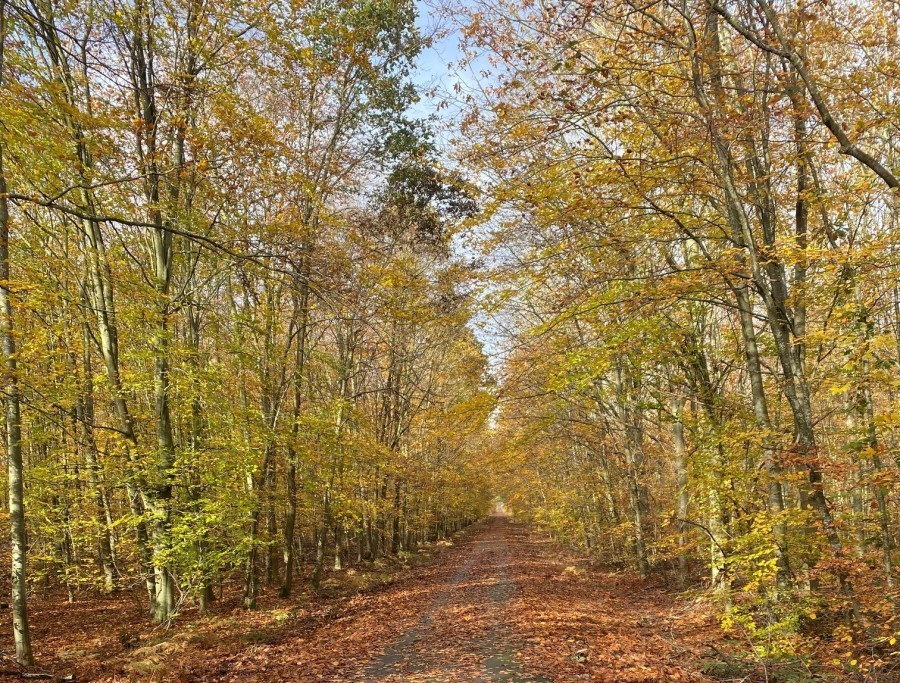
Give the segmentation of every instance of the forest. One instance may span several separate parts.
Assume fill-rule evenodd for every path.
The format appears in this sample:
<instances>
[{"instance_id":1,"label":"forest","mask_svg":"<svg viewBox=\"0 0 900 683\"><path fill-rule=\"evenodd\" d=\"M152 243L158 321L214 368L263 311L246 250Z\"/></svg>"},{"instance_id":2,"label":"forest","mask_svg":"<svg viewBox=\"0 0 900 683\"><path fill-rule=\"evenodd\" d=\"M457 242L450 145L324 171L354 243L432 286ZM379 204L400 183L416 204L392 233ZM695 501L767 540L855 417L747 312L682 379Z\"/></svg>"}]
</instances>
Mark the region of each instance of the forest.
<instances>
[{"instance_id":1,"label":"forest","mask_svg":"<svg viewBox=\"0 0 900 683\"><path fill-rule=\"evenodd\" d=\"M77 680L520 681L891 681L900 676L900 282L900 3L890 0L346 0L0 0L0 330L6 482L0 555L10 564L0 676Z\"/></svg>"}]
</instances>

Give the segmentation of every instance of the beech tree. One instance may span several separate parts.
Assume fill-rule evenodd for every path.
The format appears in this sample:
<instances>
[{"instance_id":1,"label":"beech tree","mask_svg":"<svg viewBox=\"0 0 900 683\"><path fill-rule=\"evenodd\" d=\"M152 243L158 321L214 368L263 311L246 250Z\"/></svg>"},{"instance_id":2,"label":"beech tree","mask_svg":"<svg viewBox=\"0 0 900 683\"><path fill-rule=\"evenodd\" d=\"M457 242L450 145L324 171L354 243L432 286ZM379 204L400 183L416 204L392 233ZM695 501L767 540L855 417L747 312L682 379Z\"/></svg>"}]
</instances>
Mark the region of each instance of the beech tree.
<instances>
[{"instance_id":1,"label":"beech tree","mask_svg":"<svg viewBox=\"0 0 900 683\"><path fill-rule=\"evenodd\" d=\"M411 553L485 515L495 498L564 541L646 578L669 573L680 588L707 587L726 627L742 634L763 661L795 661L827 642L847 644L832 665L844 673L873 671L896 654L898 423L896 374L900 358L900 289L897 285L897 5L849 0L685 0L546 3L485 0L455 14L480 83L458 86L462 116L452 141L415 116L415 67L426 45L412 0L221 1L111 0L0 0L0 311L14 630L18 662L32 664L26 598L38 586L77 602L86 591L132 592L150 621L169 625L189 604L206 613L231 584L249 610L266 594L290 598L299 586L326 592L337 571Z\"/></svg>"},{"instance_id":2,"label":"beech tree","mask_svg":"<svg viewBox=\"0 0 900 683\"><path fill-rule=\"evenodd\" d=\"M473 54L487 49L494 57L493 79L472 95L459 159L485 182L491 226L481 244L493 265L488 274L496 302L493 314L508 346L497 452L524 466L499 484L521 512L549 525L562 538L633 565L642 575L671 563L683 585L699 561L721 596L725 626L739 625L772 658L795 656L805 625L820 609L849 614L855 626L834 630L846 642L868 642L859 632L886 618L883 594L895 584L896 513L891 502L895 481L894 392L887 378L897 359L893 244L897 236L894 174L895 8L853 3L679 2L640 4L629 2L517 5L487 2L471 11L466 35ZM895 637L889 626L872 637L884 645Z\"/></svg>"},{"instance_id":3,"label":"beech tree","mask_svg":"<svg viewBox=\"0 0 900 683\"><path fill-rule=\"evenodd\" d=\"M278 591L287 598L300 576L317 588L327 569L402 553L443 536L484 514L491 500L473 449L492 407L484 355L467 324L473 314L470 274L449 244L475 210L472 188L439 164L425 124L408 113L417 95L409 76L423 44L412 3L374 1L295 3L58 2L3 3L0 122L0 266L10 519L12 523L15 630L19 663L31 664L26 599L29 584L60 585L74 602L84 590L124 591L140 583L150 618L168 624L188 602L207 610L229 575L244 576L244 604L252 609L260 592Z\"/></svg>"},{"instance_id":4,"label":"beech tree","mask_svg":"<svg viewBox=\"0 0 900 683\"><path fill-rule=\"evenodd\" d=\"M5 362L4 375L4 387L6 410L6 454L8 462L8 495L12 545L11 562L13 625L17 663L27 666L33 664L28 618L26 576L26 537L24 500L21 411L17 353L14 322L13 293L10 258L10 216L7 184L4 167L4 145L0 142L0 304L2 347ZM0 88L2 88L8 30L7 5L5 1L0 4Z\"/></svg>"}]
</instances>

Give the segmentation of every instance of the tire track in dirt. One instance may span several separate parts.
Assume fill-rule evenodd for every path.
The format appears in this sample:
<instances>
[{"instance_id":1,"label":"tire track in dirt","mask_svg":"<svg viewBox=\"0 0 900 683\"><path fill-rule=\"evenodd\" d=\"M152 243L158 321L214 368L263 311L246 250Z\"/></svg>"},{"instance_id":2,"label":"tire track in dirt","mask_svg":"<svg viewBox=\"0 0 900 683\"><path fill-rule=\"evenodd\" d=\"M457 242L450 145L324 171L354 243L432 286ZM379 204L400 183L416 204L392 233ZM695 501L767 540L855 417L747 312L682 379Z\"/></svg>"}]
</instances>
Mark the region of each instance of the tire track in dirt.
<instances>
[{"instance_id":1,"label":"tire track in dirt","mask_svg":"<svg viewBox=\"0 0 900 683\"><path fill-rule=\"evenodd\" d=\"M443 683L458 681L485 683L549 683L544 679L524 673L516 658L516 649L511 630L504 618L504 612L515 592L515 583L509 573L510 549L507 538L509 519L498 515L489 519L480 533L467 542L468 552L463 562L429 604L417 624L395 639L379 658L368 664L353 680L360 681Z\"/></svg>"},{"instance_id":2,"label":"tire track in dirt","mask_svg":"<svg viewBox=\"0 0 900 683\"><path fill-rule=\"evenodd\" d=\"M540 530L499 516L477 523L448 542L424 550L417 565L393 572L388 581L369 589L332 596L302 593L289 600L262 595L260 609L250 612L241 608L239 588L228 601L216 604L212 616L179 619L169 632L149 627L143 613L134 611L127 594L83 599L74 605L55 603L45 613L37 612L36 623L57 654L55 669L98 683L153 681L160 683L637 683L705 683L712 680L704 674L710 651L719 653L728 647L714 614L700 600L683 600L657 580L643 581L627 572L594 566L586 557L554 544Z\"/></svg>"}]
</instances>

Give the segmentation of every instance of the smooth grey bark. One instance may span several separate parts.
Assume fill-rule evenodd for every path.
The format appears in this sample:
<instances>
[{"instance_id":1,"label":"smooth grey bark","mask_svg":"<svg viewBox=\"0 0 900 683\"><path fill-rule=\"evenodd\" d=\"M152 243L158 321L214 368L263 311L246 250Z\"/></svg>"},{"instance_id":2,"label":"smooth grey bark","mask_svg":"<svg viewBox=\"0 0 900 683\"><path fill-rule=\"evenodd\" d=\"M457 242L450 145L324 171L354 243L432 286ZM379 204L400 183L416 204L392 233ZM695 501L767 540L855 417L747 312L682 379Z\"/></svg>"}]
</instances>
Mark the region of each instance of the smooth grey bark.
<instances>
[{"instance_id":1,"label":"smooth grey bark","mask_svg":"<svg viewBox=\"0 0 900 683\"><path fill-rule=\"evenodd\" d=\"M808 483L801 491L801 504L814 508L821 521L825 536L834 554L839 557L843 552L841 538L836 529L824 491L823 476L819 465L810 393L804 365L802 337L798 338L796 312L789 309L787 302L787 284L783 264L775 257L775 211L769 188L771 181L766 155L752 155L754 180L752 184L763 234L765 253L758 254L747 218L733 185L727 149L717 151L723 171L726 195L748 256L752 280L762 296L782 372L782 388L793 416L795 451L807 463ZM897 178L872 156L852 143L826 103L800 54L787 37L771 4L766 0L755 0L782 47L781 51L775 50L754 36L718 3L710 1L706 35L716 55L719 49L717 16L721 14L730 25L767 52L776 53L788 60L805 86L823 122L841 145L841 152L855 158L878 175L893 189L900 187ZM798 201L795 220L795 236L799 245L806 246L806 219L805 197L799 192L806 184L807 158L800 152L798 174ZM800 116L795 113L795 133L802 153L805 128ZM851 590L847 576L839 571L839 580L845 593ZM796 86L787 88L796 111ZM805 332L805 310L801 309L800 329ZM886 553L889 571L890 553ZM718 77L714 68L714 79Z\"/></svg>"},{"instance_id":2,"label":"smooth grey bark","mask_svg":"<svg viewBox=\"0 0 900 683\"><path fill-rule=\"evenodd\" d=\"M698 316L686 337L685 353L682 365L691 395L692 402L698 403L715 435L721 435L723 430L723 421L716 400L716 392L711 375L705 347L705 331L702 317ZM724 591L727 587L725 568L725 550L727 520L718 489L714 486L709 488L707 495L709 510L707 521L708 525L711 583L718 590ZM725 450L720 440L717 444L718 465L723 468L727 467ZM755 335L750 337L751 347L755 352L756 346Z\"/></svg>"},{"instance_id":3,"label":"smooth grey bark","mask_svg":"<svg viewBox=\"0 0 900 683\"><path fill-rule=\"evenodd\" d=\"M872 472L878 477L882 471L882 466L875 420L873 395L871 388L871 372L869 356L872 338L874 334L874 326L864 309L860 314L859 321L863 327L862 354L860 372L862 379L861 385L857 389L857 404L856 408L864 426L863 442L866 446L864 455L869 458L872 464ZM890 587L894 586L892 551L893 541L890 531L890 521L888 507L888 489L882 482L876 481L873 486L873 491L878 514L882 556L882 566L886 585Z\"/></svg>"},{"instance_id":4,"label":"smooth grey bark","mask_svg":"<svg viewBox=\"0 0 900 683\"><path fill-rule=\"evenodd\" d=\"M114 408L118 421L118 429L123 438L125 456L133 475L137 475L132 449L138 442L119 368L119 348L112 278L106 258L105 246L99 223L85 218L82 223L88 274L87 290L90 307L94 312L97 325L97 334L93 337L103 358L107 379L111 384ZM140 476L130 476L126 481L126 493L131 513L135 520L135 538L146 589L151 606L156 592L156 582L152 567L152 554L145 516L145 505ZM87 207L92 207L93 203L89 193L85 190L81 194L82 203Z\"/></svg>"},{"instance_id":5,"label":"smooth grey bark","mask_svg":"<svg viewBox=\"0 0 900 683\"><path fill-rule=\"evenodd\" d=\"M650 568L647 553L645 535L645 525L649 515L649 501L646 486L642 480L644 459L643 441L644 437L641 411L632 406L635 381L624 365L626 361L619 356L614 372L614 379L616 391L617 417L624 433L623 443L626 463L626 471L634 537L634 553L641 579L649 576Z\"/></svg>"},{"instance_id":6,"label":"smooth grey bark","mask_svg":"<svg viewBox=\"0 0 900 683\"><path fill-rule=\"evenodd\" d=\"M90 308L96 317L97 333L94 339L101 353L112 390L112 397L126 459L133 469L132 447L138 443L133 420L129 409L119 367L119 346L116 319L113 280L106 256L106 249L99 222L91 218L95 213L95 203L89 178L94 161L82 126L71 111L83 112L90 116L92 108L84 40L80 42L81 67L85 90L80 94L70 64L71 53L63 48L52 7L44 2L33 2L31 6L37 20L35 27L36 37L44 45L51 78L58 82L66 107L60 109L63 121L74 142L77 165L78 185L75 192L77 199L85 253L88 286L87 291ZM136 521L135 528L136 543L148 594L151 603L156 592L147 527L144 517L144 497L139 475L133 471L127 481L126 490L131 512Z\"/></svg>"},{"instance_id":7,"label":"smooth grey bark","mask_svg":"<svg viewBox=\"0 0 900 683\"><path fill-rule=\"evenodd\" d=\"M77 412L84 444L84 454L89 488L93 491L98 538L97 557L104 580L104 591L109 592L115 591L115 570L110 527L107 521L108 510L100 478L100 467L97 444L94 433L93 365L91 355L92 340L87 321L82 324L83 347L82 366L82 397Z\"/></svg>"},{"instance_id":8,"label":"smooth grey bark","mask_svg":"<svg viewBox=\"0 0 900 683\"><path fill-rule=\"evenodd\" d=\"M332 534L334 539L334 544L335 546L333 567L334 571L341 571L343 568L343 555L345 540L342 526L339 523L334 525Z\"/></svg>"},{"instance_id":9,"label":"smooth grey bark","mask_svg":"<svg viewBox=\"0 0 900 683\"><path fill-rule=\"evenodd\" d=\"M265 529L267 542L264 561L265 581L268 586L276 583L278 570L278 554L275 542L277 535L277 525L275 509L275 499L277 480L276 460L273 447L273 452L267 459L265 470L265 481L264 488L267 494L266 499Z\"/></svg>"},{"instance_id":10,"label":"smooth grey bark","mask_svg":"<svg viewBox=\"0 0 900 683\"><path fill-rule=\"evenodd\" d=\"M790 83L786 91L791 101L796 153L795 171L796 175L796 191L794 219L795 241L800 257L794 266L792 286L794 337L794 350L798 366L805 367L805 359L807 324L806 286L807 282L808 259L806 251L809 243L809 203L807 195L810 190L810 171L811 163L806 122L797 83Z\"/></svg>"},{"instance_id":11,"label":"smooth grey bark","mask_svg":"<svg viewBox=\"0 0 900 683\"><path fill-rule=\"evenodd\" d=\"M204 412L201 400L201 390L200 373L202 369L202 363L200 347L201 323L201 314L194 301L186 306L186 325L187 341L190 351L194 374L192 390L190 432L190 447L196 462L199 464L199 454L203 452L205 445ZM212 583L212 572L205 564L209 548L208 536L205 531L197 540L195 549L200 569L200 585L198 589L198 601L200 614L207 614L210 605L215 599ZM194 505L200 506L202 493L196 479L189 485L189 494Z\"/></svg>"},{"instance_id":12,"label":"smooth grey bark","mask_svg":"<svg viewBox=\"0 0 900 683\"><path fill-rule=\"evenodd\" d=\"M288 452L288 468L286 474L286 488L288 508L286 512L283 528L283 552L284 574L279 591L280 597L290 597L293 586L293 576L295 572L295 532L297 512L297 457L296 450L292 448Z\"/></svg>"},{"instance_id":13,"label":"smooth grey bark","mask_svg":"<svg viewBox=\"0 0 900 683\"><path fill-rule=\"evenodd\" d=\"M326 488L322 498L322 514L321 525L316 534L316 551L315 562L312 576L310 582L311 587L315 591L319 590L324 569L328 533L332 526L332 516L330 483Z\"/></svg>"},{"instance_id":14,"label":"smooth grey bark","mask_svg":"<svg viewBox=\"0 0 900 683\"><path fill-rule=\"evenodd\" d=\"M260 410L266 435L260 477L254 477L252 472L247 473L247 489L256 495L249 528L250 548L246 562L243 601L246 608L254 608L259 590L259 578L257 574L257 563L259 552L260 527L267 519L272 503L273 489L275 481L275 431L280 417L283 394L282 386L286 380L284 363L278 371L276 335L277 331L277 315L282 299L282 282L267 283L263 292L263 301L259 304L263 317L261 328L263 348L257 367L261 387ZM270 547L265 555L267 574L272 570ZM253 293L245 287L244 298L248 301L254 300ZM242 388L242 399L245 403L249 401L245 388ZM283 350L286 355L290 352L290 345Z\"/></svg>"},{"instance_id":15,"label":"smooth grey bark","mask_svg":"<svg viewBox=\"0 0 900 683\"><path fill-rule=\"evenodd\" d=\"M188 3L184 24L186 49L180 55L173 87L175 133L171 152L167 153L171 167L165 173L161 166L158 138L160 130L160 114L156 99L159 88L156 69L154 8L149 0L137 0L132 7L129 24L123 30L122 41L129 57L128 66L136 116L142 125L135 128L136 150L145 174L144 193L150 218L151 268L156 296L156 327L153 340L154 370L154 410L157 458L152 485L146 488L148 503L153 512L154 571L157 583L153 609L155 619L160 622L167 621L174 615L175 577L163 560L168 548L173 513L174 469L176 461L176 447L170 411L170 319L174 308L170 292L174 265L174 224L182 214L190 211L191 191L185 191L186 146L187 130L194 105L193 84L200 70L198 55L202 5L196 1Z\"/></svg>"},{"instance_id":16,"label":"smooth grey bark","mask_svg":"<svg viewBox=\"0 0 900 683\"><path fill-rule=\"evenodd\" d=\"M256 478L251 471L246 474L246 489L255 496L249 527L250 547L245 567L243 605L251 610L256 604L256 598L259 592L259 579L256 566L259 555L260 526L267 521L272 510L275 479L275 433L281 414L282 403L285 392L283 388L286 381L286 363L278 359L277 332L277 316L282 298L282 282L273 283L266 282L262 294L264 300L254 305L262 311L263 320L261 324L263 349L256 367L260 383L259 413L262 417L265 436L261 474ZM266 549L265 557L267 580L274 568L272 547ZM241 396L246 416L250 416L248 392L242 381ZM256 301L257 295L246 286L243 291L243 297L247 302ZM291 348L288 344L283 350L285 356L289 355ZM238 315L233 296L234 316ZM249 446L249 425L246 430Z\"/></svg>"},{"instance_id":17,"label":"smooth grey bark","mask_svg":"<svg viewBox=\"0 0 900 683\"><path fill-rule=\"evenodd\" d=\"M255 547L257 517L252 515L249 532L251 543L250 549L245 560L245 575L242 599L244 607L248 609L255 608L258 589L256 579L255 562L256 558ZM241 354L238 358L239 390L239 395L244 416L243 429L245 444L247 448L251 448L250 411L249 398L246 383L245 372ZM248 470L245 476L245 489L249 494L254 495L255 484L252 470ZM232 295L233 315L237 314L236 306Z\"/></svg>"},{"instance_id":18,"label":"smooth grey bark","mask_svg":"<svg viewBox=\"0 0 900 683\"><path fill-rule=\"evenodd\" d=\"M5 396L6 428L6 450L8 469L8 498L10 518L11 558L11 594L13 631L17 662L24 666L34 665L29 626L27 596L27 544L25 518L20 396L11 283L10 244L10 220L7 183L4 164L4 149L0 143L0 342L4 359L3 388ZM0 89L3 85L5 49L7 34L7 1L0 0Z\"/></svg>"},{"instance_id":19,"label":"smooth grey bark","mask_svg":"<svg viewBox=\"0 0 900 683\"><path fill-rule=\"evenodd\" d=\"M859 431L859 403L854 391L846 391L844 398L846 405L846 412L845 425L847 432L856 442L851 444L849 449L851 463L855 469L852 476L853 484L849 496L852 515L853 534L856 544L855 553L860 558L864 556L867 536L866 529L866 517L864 507L865 479L865 472L859 454L860 449L858 437Z\"/></svg>"},{"instance_id":20,"label":"smooth grey bark","mask_svg":"<svg viewBox=\"0 0 900 683\"><path fill-rule=\"evenodd\" d=\"M155 590L152 608L153 620L162 623L171 619L175 609L175 578L162 560L168 549L172 511L173 475L176 454L169 404L169 293L173 262L173 235L167 228L161 207L161 175L157 160L158 113L155 99L156 79L152 49L152 33L154 29L148 4L143 0L134 4L130 37L130 69L137 116L142 125L136 128L138 153L145 165L145 194L154 228L151 233L151 259L156 295L156 328L154 332L154 362L153 383L157 460L152 483L147 488L148 506L153 514L152 536L154 551Z\"/></svg>"},{"instance_id":21,"label":"smooth grey bark","mask_svg":"<svg viewBox=\"0 0 900 683\"><path fill-rule=\"evenodd\" d=\"M807 498L821 519L827 540L836 554L841 554L841 545L824 492L821 470L818 465L811 403L801 350L795 347L794 319L787 305L787 284L783 263L772 256L775 239L774 205L765 168L767 156L750 155L751 195L754 199L768 256L763 255L750 227L750 222L734 178L735 165L727 144L722 138L713 111L714 106L721 107L726 97L719 62L721 51L717 15L712 9L706 16L702 50L693 44L692 67L694 94L707 121L717 162L719 176L726 200L727 217L733 243L741 249L744 272L742 282L728 282L737 300L756 420L765 433L764 464L768 481L768 504L770 512L778 518L784 510L780 468L770 440L773 433L765 395L748 283L752 283L762 297L766 318L774 341L783 379L782 388L790 406L794 423L795 448L808 464ZM785 543L786 531L781 521L772 525L775 533L779 567L779 581L784 582L788 567ZM707 96L702 76L702 63L709 67L714 101Z\"/></svg>"},{"instance_id":22,"label":"smooth grey bark","mask_svg":"<svg viewBox=\"0 0 900 683\"><path fill-rule=\"evenodd\" d=\"M288 461L286 476L287 500L288 506L283 527L283 549L284 575L280 591L281 597L289 597L292 591L295 566L294 540L297 512L297 483L298 455L296 445L300 435L300 420L305 382L307 331L309 315L309 256L308 249L301 261L301 273L294 294L295 316L297 323L296 335L295 364L292 383L294 399L290 441L287 449Z\"/></svg>"},{"instance_id":23,"label":"smooth grey bark","mask_svg":"<svg viewBox=\"0 0 900 683\"><path fill-rule=\"evenodd\" d=\"M27 547L25 520L21 421L16 342L14 337L9 245L10 235L7 186L3 163L3 149L0 145L0 334L5 366L3 386L5 397L6 427L6 452L8 464L8 498L10 518L11 553L11 594L13 630L17 662L24 666L34 665L28 619L26 559ZM6 0L0 0L0 84L2 84L3 52L6 36Z\"/></svg>"},{"instance_id":24,"label":"smooth grey bark","mask_svg":"<svg viewBox=\"0 0 900 683\"><path fill-rule=\"evenodd\" d=\"M685 586L687 582L688 568L688 525L689 503L687 453L684 431L683 413L686 401L683 396L677 395L672 399L671 409L673 416L672 434L674 453L674 465L676 477L676 509L678 528L678 544L679 548L677 574L677 579L679 586Z\"/></svg>"}]
</instances>

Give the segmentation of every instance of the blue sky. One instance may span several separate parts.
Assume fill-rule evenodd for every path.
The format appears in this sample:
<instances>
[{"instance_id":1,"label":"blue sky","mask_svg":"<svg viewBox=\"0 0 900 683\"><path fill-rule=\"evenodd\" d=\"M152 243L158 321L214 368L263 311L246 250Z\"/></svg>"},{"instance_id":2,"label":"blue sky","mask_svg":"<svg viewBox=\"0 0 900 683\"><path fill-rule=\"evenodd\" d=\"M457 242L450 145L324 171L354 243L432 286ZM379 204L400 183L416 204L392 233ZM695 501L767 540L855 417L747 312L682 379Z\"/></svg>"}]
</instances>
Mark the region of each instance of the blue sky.
<instances>
[{"instance_id":1,"label":"blue sky","mask_svg":"<svg viewBox=\"0 0 900 683\"><path fill-rule=\"evenodd\" d=\"M461 111L458 101L475 85L479 77L471 67L460 67L459 63L463 56L460 46L461 35L460 29L465 17L460 10L450 11L451 6L460 7L473 0L417 0L419 12L417 23L423 35L436 35L433 44L422 52L417 63L418 69L412 78L422 92L422 99L412 109L414 115L422 117L437 115L438 121L435 126L436 141L442 149L445 163L455 166L452 156L452 140L456 132L455 121ZM492 370L496 372L502 362L502 341L492 317L487 311L481 311L470 323L473 332L482 344ZM454 250L459 258L466 260L475 255L464 239L455 241ZM473 61L478 71L487 70L487 59L480 56ZM463 85L463 93L454 93L455 84ZM439 105L446 100L449 105L439 109Z\"/></svg>"},{"instance_id":2,"label":"blue sky","mask_svg":"<svg viewBox=\"0 0 900 683\"><path fill-rule=\"evenodd\" d=\"M416 113L425 116L435 113L441 93L448 92L457 78L455 64L462 57L459 47L460 34L458 25L454 25L444 17L440 16L440 0L417 0L419 14L417 24L423 35L428 36L443 34L434 39L434 44L426 48L419 57L417 72L414 79L424 93L436 86L439 93L437 98L425 96L415 108Z\"/></svg>"},{"instance_id":3,"label":"blue sky","mask_svg":"<svg viewBox=\"0 0 900 683\"><path fill-rule=\"evenodd\" d=\"M412 110L422 117L437 113L443 121L450 122L459 114L462 107L458 104L468 91L477 90L478 83L483 77L483 72L491 72L485 55L476 55L471 65L459 66L464 54L460 48L461 30L467 20L465 12L468 5L474 6L478 0L416 0L419 12L417 24L423 35L433 37L433 44L420 53L413 79L422 91L422 99ZM462 86L462 93L453 92L457 83ZM437 106L443 102L445 107L439 110ZM430 90L436 91L433 95L429 95Z\"/></svg>"}]
</instances>

